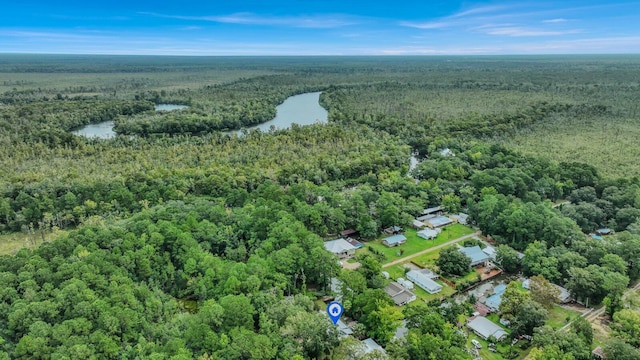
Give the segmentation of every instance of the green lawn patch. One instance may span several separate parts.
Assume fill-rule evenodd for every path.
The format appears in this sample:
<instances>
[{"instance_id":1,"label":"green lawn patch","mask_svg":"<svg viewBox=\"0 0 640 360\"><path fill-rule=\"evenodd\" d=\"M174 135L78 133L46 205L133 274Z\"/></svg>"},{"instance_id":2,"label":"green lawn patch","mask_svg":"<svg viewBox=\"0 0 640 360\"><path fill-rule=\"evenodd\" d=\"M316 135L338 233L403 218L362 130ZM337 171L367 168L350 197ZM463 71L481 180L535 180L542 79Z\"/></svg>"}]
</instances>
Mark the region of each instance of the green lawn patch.
<instances>
[{"instance_id":1,"label":"green lawn patch","mask_svg":"<svg viewBox=\"0 0 640 360\"><path fill-rule=\"evenodd\" d=\"M383 269L383 271L385 271L389 273L391 279L395 281L397 278L406 276L405 275L405 269L403 265L401 264L397 264L399 265L395 265L388 268Z\"/></svg>"},{"instance_id":2,"label":"green lawn patch","mask_svg":"<svg viewBox=\"0 0 640 360\"><path fill-rule=\"evenodd\" d=\"M563 308L555 304L551 310L549 310L548 317L546 324L556 329L558 329L564 326L568 323L567 318L568 316L572 320L581 315L579 312Z\"/></svg>"},{"instance_id":3,"label":"green lawn patch","mask_svg":"<svg viewBox=\"0 0 640 360\"><path fill-rule=\"evenodd\" d=\"M439 257L439 252L433 252L425 254L416 257L410 260L413 262L424 268L425 267L432 268L436 266L436 261Z\"/></svg>"},{"instance_id":4,"label":"green lawn patch","mask_svg":"<svg viewBox=\"0 0 640 360\"><path fill-rule=\"evenodd\" d=\"M519 355L516 359L522 359L527 355L516 344L515 346L505 345L501 343L496 343L498 352L493 352L488 349L489 342L482 339L473 333L470 333L470 336L468 337L467 344L468 348L473 348L474 346L471 342L472 338L476 340L483 346L479 351L479 355L485 360L502 360L509 359L501 354L508 354L510 351L510 349L517 351Z\"/></svg>"},{"instance_id":5,"label":"green lawn patch","mask_svg":"<svg viewBox=\"0 0 640 360\"><path fill-rule=\"evenodd\" d=\"M460 224L453 224L444 228L440 234L434 240L426 240L417 236L417 230L413 229L407 229L404 234L407 239L406 243L402 245L389 248L382 243L382 239L388 236L384 236L377 240L366 243L363 249L358 250L356 253L364 251L369 248L373 249L384 254L385 258L383 264L408 256L412 255L423 250L437 246L466 235L471 234L475 231L471 228Z\"/></svg>"},{"instance_id":6,"label":"green lawn patch","mask_svg":"<svg viewBox=\"0 0 640 360\"><path fill-rule=\"evenodd\" d=\"M434 294L431 294L421 288L417 286L411 291L416 295L417 299L416 301L409 304L419 303L421 300L427 302L437 299L444 299L450 297L457 292L456 290L450 287L438 280L433 280L442 285L442 291Z\"/></svg>"},{"instance_id":7,"label":"green lawn patch","mask_svg":"<svg viewBox=\"0 0 640 360\"><path fill-rule=\"evenodd\" d=\"M0 235L0 255L12 255L22 248L34 248L42 244L42 236L38 231L34 234L14 233L4 234ZM67 234L68 232L64 230L57 230L53 232L48 232L43 235L46 242L54 241L60 237Z\"/></svg>"}]
</instances>

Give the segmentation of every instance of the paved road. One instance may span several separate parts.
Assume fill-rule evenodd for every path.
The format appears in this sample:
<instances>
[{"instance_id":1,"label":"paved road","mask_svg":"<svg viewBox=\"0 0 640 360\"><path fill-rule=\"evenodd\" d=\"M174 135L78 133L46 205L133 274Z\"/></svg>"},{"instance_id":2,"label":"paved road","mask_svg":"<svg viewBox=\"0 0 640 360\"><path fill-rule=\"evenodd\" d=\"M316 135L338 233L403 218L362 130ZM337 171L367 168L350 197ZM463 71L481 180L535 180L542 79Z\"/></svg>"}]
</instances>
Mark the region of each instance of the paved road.
<instances>
[{"instance_id":1,"label":"paved road","mask_svg":"<svg viewBox=\"0 0 640 360\"><path fill-rule=\"evenodd\" d=\"M405 262L411 259L430 252L436 251L442 248L473 237L478 236L482 233L479 231L468 235L466 235L450 241L431 248L426 249L408 256L401 258L386 264L382 265L382 268L387 268L392 266L398 264Z\"/></svg>"}]
</instances>

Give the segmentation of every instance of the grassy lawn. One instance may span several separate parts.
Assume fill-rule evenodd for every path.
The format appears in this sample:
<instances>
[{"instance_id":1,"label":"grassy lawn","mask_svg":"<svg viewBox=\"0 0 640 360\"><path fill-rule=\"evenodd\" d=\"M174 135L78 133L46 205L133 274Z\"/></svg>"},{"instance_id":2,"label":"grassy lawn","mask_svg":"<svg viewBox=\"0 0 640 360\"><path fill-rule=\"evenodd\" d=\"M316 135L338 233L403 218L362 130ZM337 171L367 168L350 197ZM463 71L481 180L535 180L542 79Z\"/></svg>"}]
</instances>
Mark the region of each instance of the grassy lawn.
<instances>
[{"instance_id":1,"label":"grassy lawn","mask_svg":"<svg viewBox=\"0 0 640 360\"><path fill-rule=\"evenodd\" d=\"M433 268L436 264L436 260L437 260L439 256L439 252L433 252L425 254L424 254L412 259L412 261L422 267L426 267Z\"/></svg>"},{"instance_id":2,"label":"grassy lawn","mask_svg":"<svg viewBox=\"0 0 640 360\"><path fill-rule=\"evenodd\" d=\"M370 247L384 254L386 259L385 262L390 262L442 244L460 237L475 232L472 228L459 224L453 224L444 228L442 232L433 240L426 240L418 237L416 229L407 229L404 234L407 239L406 243L402 245L390 248L382 244L382 239L386 236L371 242L366 243L363 249L357 250L361 252Z\"/></svg>"},{"instance_id":3,"label":"grassy lawn","mask_svg":"<svg viewBox=\"0 0 640 360\"><path fill-rule=\"evenodd\" d=\"M555 305L549 312L549 316L547 320L546 324L556 329L560 328L567 324L566 320L568 316L572 319L574 319L579 316L581 316L579 312L563 308L559 306Z\"/></svg>"},{"instance_id":4,"label":"grassy lawn","mask_svg":"<svg viewBox=\"0 0 640 360\"><path fill-rule=\"evenodd\" d=\"M22 248L34 248L42 243L42 238L40 232L33 235L28 235L24 233L12 233L0 235L0 255L12 255ZM44 236L46 241L52 241L66 234L68 231L61 230L57 230L54 232L46 233ZM35 237L37 245L33 245L32 239Z\"/></svg>"},{"instance_id":5,"label":"grassy lawn","mask_svg":"<svg viewBox=\"0 0 640 360\"><path fill-rule=\"evenodd\" d=\"M433 280L442 286L442 291L435 294L431 294L420 288L416 287L413 292L415 293L418 298L422 298L424 301L428 302L435 299L439 299L451 297L452 295L456 293L455 289L450 287L438 280Z\"/></svg>"},{"instance_id":6,"label":"grassy lawn","mask_svg":"<svg viewBox=\"0 0 640 360\"><path fill-rule=\"evenodd\" d=\"M488 349L488 341L482 339L473 333L470 334L467 340L467 344L468 348L473 348L474 346L471 342L472 338L480 342L483 348L479 349L479 354L482 359L487 360L503 360L508 358L502 356L501 353L507 354L510 348L512 348L517 351L520 355L516 359L524 359L529 351L524 351L518 346L520 342L512 347L509 345L504 345L501 343L497 343L497 348L498 352L493 352Z\"/></svg>"},{"instance_id":7,"label":"grassy lawn","mask_svg":"<svg viewBox=\"0 0 640 360\"><path fill-rule=\"evenodd\" d=\"M405 273L405 269L402 264L398 264L388 268L383 269L383 271L385 271L389 273L390 277L390 279L394 280L400 277L404 277Z\"/></svg>"},{"instance_id":8,"label":"grassy lawn","mask_svg":"<svg viewBox=\"0 0 640 360\"><path fill-rule=\"evenodd\" d=\"M428 302L435 299L446 298L451 296L457 291L438 280L434 280L442 286L442 291L435 294L431 294L416 285L412 291L417 296L418 300L409 304L415 304L420 303L419 299ZM391 281L396 281L396 279L405 275L404 269L406 269L401 265L396 265L389 268L383 269L389 273Z\"/></svg>"},{"instance_id":9,"label":"grassy lawn","mask_svg":"<svg viewBox=\"0 0 640 360\"><path fill-rule=\"evenodd\" d=\"M458 276L447 276L447 279L456 282L461 281L459 280L473 281L478 279L478 272L473 269L462 277Z\"/></svg>"},{"instance_id":10,"label":"grassy lawn","mask_svg":"<svg viewBox=\"0 0 640 360\"><path fill-rule=\"evenodd\" d=\"M511 331L510 329L502 325L499 320L500 320L500 316L496 313L493 313L486 316L486 318L490 320L494 323L502 328L508 333L512 332Z\"/></svg>"}]
</instances>

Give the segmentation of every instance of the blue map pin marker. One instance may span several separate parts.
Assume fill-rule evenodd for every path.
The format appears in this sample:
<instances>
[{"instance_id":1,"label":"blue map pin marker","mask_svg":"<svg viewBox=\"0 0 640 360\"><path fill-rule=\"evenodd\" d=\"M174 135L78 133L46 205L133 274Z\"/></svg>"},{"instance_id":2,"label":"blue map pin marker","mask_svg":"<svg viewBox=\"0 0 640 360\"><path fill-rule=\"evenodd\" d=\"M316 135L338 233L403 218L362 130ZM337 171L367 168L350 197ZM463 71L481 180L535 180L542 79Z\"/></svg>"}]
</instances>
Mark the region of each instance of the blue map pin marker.
<instances>
[{"instance_id":1,"label":"blue map pin marker","mask_svg":"<svg viewBox=\"0 0 640 360\"><path fill-rule=\"evenodd\" d=\"M330 303L329 303L327 307L327 312L332 321L333 321L334 325L337 324L337 323L344 311L344 310L343 306L338 302L334 301Z\"/></svg>"}]
</instances>

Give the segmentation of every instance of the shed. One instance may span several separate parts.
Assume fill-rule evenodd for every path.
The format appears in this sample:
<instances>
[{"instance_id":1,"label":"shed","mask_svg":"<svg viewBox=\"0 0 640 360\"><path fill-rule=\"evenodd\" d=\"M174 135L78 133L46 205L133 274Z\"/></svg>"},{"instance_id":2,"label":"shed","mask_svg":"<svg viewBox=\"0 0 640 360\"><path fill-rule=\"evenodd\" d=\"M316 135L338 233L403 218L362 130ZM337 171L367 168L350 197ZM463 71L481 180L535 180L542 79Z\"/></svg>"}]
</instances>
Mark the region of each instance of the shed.
<instances>
[{"instance_id":1,"label":"shed","mask_svg":"<svg viewBox=\"0 0 640 360\"><path fill-rule=\"evenodd\" d=\"M383 232L390 235L393 234L398 234L402 232L403 231L402 227L398 226L392 226L383 230Z\"/></svg>"},{"instance_id":2,"label":"shed","mask_svg":"<svg viewBox=\"0 0 640 360\"><path fill-rule=\"evenodd\" d=\"M416 219L415 218L412 222L412 227L419 230L420 229L424 228L426 226L423 222Z\"/></svg>"},{"instance_id":3,"label":"shed","mask_svg":"<svg viewBox=\"0 0 640 360\"><path fill-rule=\"evenodd\" d=\"M483 316L478 316L473 319L467 323L467 327L469 327L472 331L485 340L487 340L490 336L494 336L498 341L504 338L509 334L498 325L489 320Z\"/></svg>"},{"instance_id":4,"label":"shed","mask_svg":"<svg viewBox=\"0 0 640 360\"><path fill-rule=\"evenodd\" d=\"M391 247L401 245L405 243L407 239L404 235L398 234L399 235L394 235L383 239L382 242L385 246Z\"/></svg>"},{"instance_id":5,"label":"shed","mask_svg":"<svg viewBox=\"0 0 640 360\"><path fill-rule=\"evenodd\" d=\"M442 208L441 206L437 206L435 207L425 208L422 213L421 215L436 215L442 213Z\"/></svg>"},{"instance_id":6,"label":"shed","mask_svg":"<svg viewBox=\"0 0 640 360\"><path fill-rule=\"evenodd\" d=\"M431 294L437 293L442 290L442 286L433 280L432 279L438 276L431 271L427 269L421 270L413 270L409 271L406 275L408 279L423 289Z\"/></svg>"},{"instance_id":7,"label":"shed","mask_svg":"<svg viewBox=\"0 0 640 360\"><path fill-rule=\"evenodd\" d=\"M592 352L593 358L599 360L601 360L605 358L605 355L603 350L602 347L598 346Z\"/></svg>"},{"instance_id":8,"label":"shed","mask_svg":"<svg viewBox=\"0 0 640 360\"><path fill-rule=\"evenodd\" d=\"M612 230L608 228L601 228L596 230L596 234L601 235L608 235L612 234Z\"/></svg>"},{"instance_id":9,"label":"shed","mask_svg":"<svg viewBox=\"0 0 640 360\"><path fill-rule=\"evenodd\" d=\"M355 253L356 247L355 247L343 238L334 240L328 241L324 243L325 249L339 257L340 259L344 259L352 257Z\"/></svg>"},{"instance_id":10,"label":"shed","mask_svg":"<svg viewBox=\"0 0 640 360\"><path fill-rule=\"evenodd\" d=\"M485 265L489 259L489 255L482 251L482 250L478 245L470 247L465 247L458 250L464 254L471 259L471 266L474 267L480 265Z\"/></svg>"},{"instance_id":11,"label":"shed","mask_svg":"<svg viewBox=\"0 0 640 360\"><path fill-rule=\"evenodd\" d=\"M459 223L463 225L467 225L468 221L467 222L468 218L469 215L464 213L457 213L459 214L455 214L449 215L449 218L453 221Z\"/></svg>"},{"instance_id":12,"label":"shed","mask_svg":"<svg viewBox=\"0 0 640 360\"><path fill-rule=\"evenodd\" d=\"M355 236L358 234L358 231L354 229L348 229L341 231L340 234L342 237Z\"/></svg>"}]
</instances>

